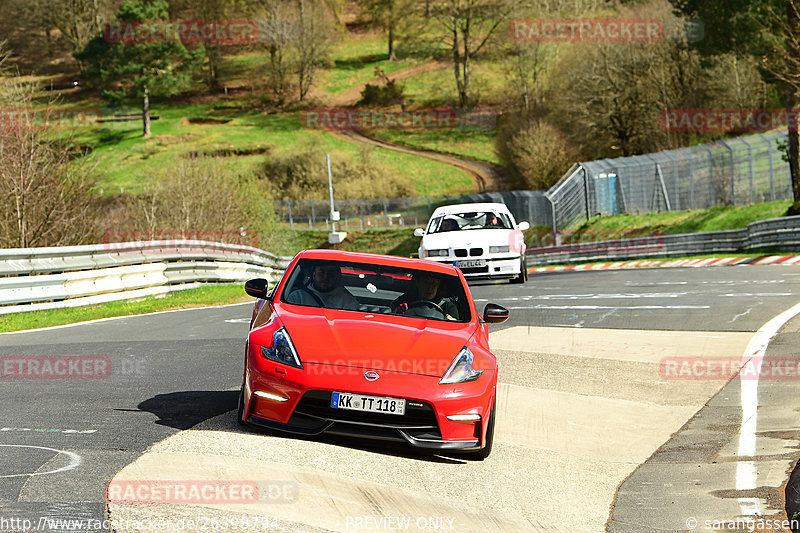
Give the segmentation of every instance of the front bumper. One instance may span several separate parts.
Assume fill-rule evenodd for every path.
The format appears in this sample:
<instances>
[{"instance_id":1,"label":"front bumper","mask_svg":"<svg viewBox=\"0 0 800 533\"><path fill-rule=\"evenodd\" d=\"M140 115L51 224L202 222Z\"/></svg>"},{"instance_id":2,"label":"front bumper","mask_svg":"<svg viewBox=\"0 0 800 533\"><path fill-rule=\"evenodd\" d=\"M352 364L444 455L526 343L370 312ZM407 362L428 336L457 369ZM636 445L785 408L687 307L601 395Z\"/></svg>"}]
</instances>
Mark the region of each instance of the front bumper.
<instances>
[{"instance_id":1,"label":"front bumper","mask_svg":"<svg viewBox=\"0 0 800 533\"><path fill-rule=\"evenodd\" d=\"M473 451L481 448L485 432L484 421L488 419L496 384L496 369L488 370L475 382L452 385L438 385L438 378L424 375L378 370L381 376L377 382L367 382L362 374L369 369L305 363L303 369L280 366L259 356L254 359L250 353L245 391L245 422L258 426L308 436L332 434L400 442L422 449ZM331 408L331 395L333 391L407 399L405 416ZM447 417L471 415L475 420L452 420Z\"/></svg>"},{"instance_id":2,"label":"front bumper","mask_svg":"<svg viewBox=\"0 0 800 533\"><path fill-rule=\"evenodd\" d=\"M486 263L485 267L464 268L460 268L465 278L472 279L480 278L489 279L506 279L518 277L521 271L521 263L519 255L512 258L486 258L476 257L467 259L484 259ZM463 258L454 259L450 258L446 259L442 258L426 258L429 260L451 265L455 265L456 261L463 260Z\"/></svg>"}]
</instances>

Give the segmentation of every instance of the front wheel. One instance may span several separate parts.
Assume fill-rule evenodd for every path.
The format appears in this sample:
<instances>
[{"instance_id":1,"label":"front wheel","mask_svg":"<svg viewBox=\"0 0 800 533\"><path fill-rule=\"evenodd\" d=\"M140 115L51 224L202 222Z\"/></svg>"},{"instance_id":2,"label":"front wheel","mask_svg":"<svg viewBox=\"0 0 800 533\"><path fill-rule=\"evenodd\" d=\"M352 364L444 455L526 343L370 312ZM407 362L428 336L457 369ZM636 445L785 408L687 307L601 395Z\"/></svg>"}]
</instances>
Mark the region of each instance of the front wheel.
<instances>
[{"instance_id":1,"label":"front wheel","mask_svg":"<svg viewBox=\"0 0 800 533\"><path fill-rule=\"evenodd\" d=\"M511 283L518 284L522 284L526 282L528 278L527 266L524 256L520 258L520 272L518 276L511 279Z\"/></svg>"}]
</instances>

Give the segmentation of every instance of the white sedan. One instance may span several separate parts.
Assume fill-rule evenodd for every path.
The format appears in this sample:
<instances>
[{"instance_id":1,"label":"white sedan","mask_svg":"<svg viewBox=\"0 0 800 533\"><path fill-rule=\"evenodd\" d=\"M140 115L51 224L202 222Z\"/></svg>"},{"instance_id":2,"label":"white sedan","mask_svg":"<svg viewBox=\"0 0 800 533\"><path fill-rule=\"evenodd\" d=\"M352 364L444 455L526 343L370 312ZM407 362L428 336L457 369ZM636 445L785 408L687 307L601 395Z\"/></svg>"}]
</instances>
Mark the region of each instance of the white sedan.
<instances>
[{"instance_id":1,"label":"white sedan","mask_svg":"<svg viewBox=\"0 0 800 533\"><path fill-rule=\"evenodd\" d=\"M422 237L419 258L452 264L460 268L466 278L510 279L513 283L524 283L527 279L523 231L529 228L528 222L516 223L513 216L504 203L472 203L439 207L433 213L426 229L419 228L414 231L415 236Z\"/></svg>"}]
</instances>

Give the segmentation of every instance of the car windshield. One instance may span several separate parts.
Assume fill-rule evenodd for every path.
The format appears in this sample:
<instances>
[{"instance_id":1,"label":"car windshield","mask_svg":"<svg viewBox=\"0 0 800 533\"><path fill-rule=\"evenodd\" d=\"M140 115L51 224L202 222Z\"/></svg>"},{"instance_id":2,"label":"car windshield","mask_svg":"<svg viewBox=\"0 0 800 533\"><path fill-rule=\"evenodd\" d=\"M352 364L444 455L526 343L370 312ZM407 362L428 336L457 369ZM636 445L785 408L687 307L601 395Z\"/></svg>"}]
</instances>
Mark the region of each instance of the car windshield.
<instances>
[{"instance_id":1,"label":"car windshield","mask_svg":"<svg viewBox=\"0 0 800 533\"><path fill-rule=\"evenodd\" d=\"M471 318L470 306L461 279L457 276L415 269L386 266L364 263L323 260L301 259L293 269L280 296L281 302L297 305L373 313L388 314L445 321L468 322Z\"/></svg>"},{"instance_id":2,"label":"car windshield","mask_svg":"<svg viewBox=\"0 0 800 533\"><path fill-rule=\"evenodd\" d=\"M433 218L429 224L427 233L440 233L454 231L482 229L511 229L513 226L507 214L489 211L482 212L470 212L447 214Z\"/></svg>"}]
</instances>

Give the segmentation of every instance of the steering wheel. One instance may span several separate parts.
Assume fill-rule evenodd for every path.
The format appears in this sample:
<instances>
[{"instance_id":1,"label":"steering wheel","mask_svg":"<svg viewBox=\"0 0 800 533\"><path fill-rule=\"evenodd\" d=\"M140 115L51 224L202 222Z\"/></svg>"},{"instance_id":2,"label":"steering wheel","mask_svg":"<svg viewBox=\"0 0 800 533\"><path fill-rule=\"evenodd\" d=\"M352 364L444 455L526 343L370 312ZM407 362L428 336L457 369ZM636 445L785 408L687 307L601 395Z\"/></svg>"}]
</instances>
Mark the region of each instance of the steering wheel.
<instances>
[{"instance_id":1,"label":"steering wheel","mask_svg":"<svg viewBox=\"0 0 800 533\"><path fill-rule=\"evenodd\" d=\"M447 317L447 313L443 311L441 307L435 303L431 301L427 300L417 300L408 304L408 309L415 307L423 307L427 306L441 313L443 317Z\"/></svg>"}]
</instances>

